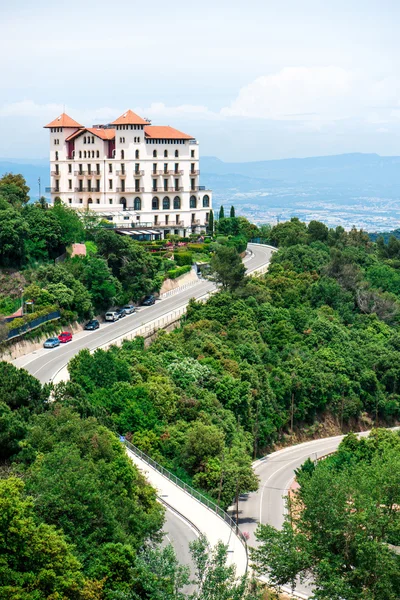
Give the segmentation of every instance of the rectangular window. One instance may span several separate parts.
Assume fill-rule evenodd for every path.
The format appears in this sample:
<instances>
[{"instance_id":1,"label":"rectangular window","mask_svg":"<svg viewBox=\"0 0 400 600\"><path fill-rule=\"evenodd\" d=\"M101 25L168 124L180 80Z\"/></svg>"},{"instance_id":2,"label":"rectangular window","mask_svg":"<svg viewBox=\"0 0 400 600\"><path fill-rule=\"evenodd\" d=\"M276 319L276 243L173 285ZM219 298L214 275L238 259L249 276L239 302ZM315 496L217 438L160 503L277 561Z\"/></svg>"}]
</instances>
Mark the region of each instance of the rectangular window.
<instances>
[{"instance_id":1,"label":"rectangular window","mask_svg":"<svg viewBox=\"0 0 400 600\"><path fill-rule=\"evenodd\" d=\"M83 165L81 164L79 164L79 174L82 174L83 172Z\"/></svg>"},{"instance_id":2,"label":"rectangular window","mask_svg":"<svg viewBox=\"0 0 400 600\"><path fill-rule=\"evenodd\" d=\"M153 191L157 191L157 179L153 179Z\"/></svg>"},{"instance_id":3,"label":"rectangular window","mask_svg":"<svg viewBox=\"0 0 400 600\"><path fill-rule=\"evenodd\" d=\"M195 213L192 213L191 218L191 222L194 223L195 221L195 217L196 217Z\"/></svg>"},{"instance_id":4,"label":"rectangular window","mask_svg":"<svg viewBox=\"0 0 400 600\"><path fill-rule=\"evenodd\" d=\"M112 190L113 188L113 180L111 179L109 179L109 189Z\"/></svg>"},{"instance_id":5,"label":"rectangular window","mask_svg":"<svg viewBox=\"0 0 400 600\"><path fill-rule=\"evenodd\" d=\"M100 200L98 197L96 200L96 204L100 204Z\"/></svg>"},{"instance_id":6,"label":"rectangular window","mask_svg":"<svg viewBox=\"0 0 400 600\"><path fill-rule=\"evenodd\" d=\"M154 216L154 225L157 225L158 223L158 216L156 216L158 215Z\"/></svg>"},{"instance_id":7,"label":"rectangular window","mask_svg":"<svg viewBox=\"0 0 400 600\"><path fill-rule=\"evenodd\" d=\"M168 225L169 223L169 217L167 214L165 217L165 224Z\"/></svg>"},{"instance_id":8,"label":"rectangular window","mask_svg":"<svg viewBox=\"0 0 400 600\"><path fill-rule=\"evenodd\" d=\"M90 176L91 172L91 166L89 163L87 166L88 173Z\"/></svg>"},{"instance_id":9,"label":"rectangular window","mask_svg":"<svg viewBox=\"0 0 400 600\"><path fill-rule=\"evenodd\" d=\"M135 180L135 192L139 192L140 190L139 184L140 184L139 180Z\"/></svg>"},{"instance_id":10,"label":"rectangular window","mask_svg":"<svg viewBox=\"0 0 400 600\"><path fill-rule=\"evenodd\" d=\"M72 198L68 198L68 203L71 204L72 204Z\"/></svg>"},{"instance_id":11,"label":"rectangular window","mask_svg":"<svg viewBox=\"0 0 400 600\"><path fill-rule=\"evenodd\" d=\"M175 191L179 191L179 179L175 179Z\"/></svg>"},{"instance_id":12,"label":"rectangular window","mask_svg":"<svg viewBox=\"0 0 400 600\"><path fill-rule=\"evenodd\" d=\"M72 181L70 178L68 181L68 189L71 190L72 190Z\"/></svg>"},{"instance_id":13,"label":"rectangular window","mask_svg":"<svg viewBox=\"0 0 400 600\"><path fill-rule=\"evenodd\" d=\"M79 180L79 191L83 191L83 180Z\"/></svg>"},{"instance_id":14,"label":"rectangular window","mask_svg":"<svg viewBox=\"0 0 400 600\"><path fill-rule=\"evenodd\" d=\"M100 190L100 179L97 179L96 182L96 191L99 192Z\"/></svg>"},{"instance_id":15,"label":"rectangular window","mask_svg":"<svg viewBox=\"0 0 400 600\"><path fill-rule=\"evenodd\" d=\"M195 163L191 163L191 172L194 173L195 169Z\"/></svg>"},{"instance_id":16,"label":"rectangular window","mask_svg":"<svg viewBox=\"0 0 400 600\"><path fill-rule=\"evenodd\" d=\"M113 204L113 201L110 197L109 202L109 204Z\"/></svg>"},{"instance_id":17,"label":"rectangular window","mask_svg":"<svg viewBox=\"0 0 400 600\"><path fill-rule=\"evenodd\" d=\"M121 192L125 192L125 180L121 180Z\"/></svg>"},{"instance_id":18,"label":"rectangular window","mask_svg":"<svg viewBox=\"0 0 400 600\"><path fill-rule=\"evenodd\" d=\"M164 173L168 173L168 164L166 163L164 163Z\"/></svg>"},{"instance_id":19,"label":"rectangular window","mask_svg":"<svg viewBox=\"0 0 400 600\"><path fill-rule=\"evenodd\" d=\"M195 191L195 179L192 178L191 181L191 191Z\"/></svg>"},{"instance_id":20,"label":"rectangular window","mask_svg":"<svg viewBox=\"0 0 400 600\"><path fill-rule=\"evenodd\" d=\"M109 164L109 173L112 173L113 169L112 168L112 164Z\"/></svg>"},{"instance_id":21,"label":"rectangular window","mask_svg":"<svg viewBox=\"0 0 400 600\"><path fill-rule=\"evenodd\" d=\"M55 191L58 192L59 192L59 180L56 180L55 184L56 182Z\"/></svg>"},{"instance_id":22,"label":"rectangular window","mask_svg":"<svg viewBox=\"0 0 400 600\"><path fill-rule=\"evenodd\" d=\"M138 174L139 174L139 171L140 165L141 164L137 163L135 165L135 173Z\"/></svg>"},{"instance_id":23,"label":"rectangular window","mask_svg":"<svg viewBox=\"0 0 400 600\"><path fill-rule=\"evenodd\" d=\"M72 173L72 165L70 162L68 165L68 172L71 173Z\"/></svg>"},{"instance_id":24,"label":"rectangular window","mask_svg":"<svg viewBox=\"0 0 400 600\"><path fill-rule=\"evenodd\" d=\"M175 173L178 173L179 169L179 163L175 163Z\"/></svg>"},{"instance_id":25,"label":"rectangular window","mask_svg":"<svg viewBox=\"0 0 400 600\"><path fill-rule=\"evenodd\" d=\"M176 223L178 226L180 219L180 215L176 215Z\"/></svg>"},{"instance_id":26,"label":"rectangular window","mask_svg":"<svg viewBox=\"0 0 400 600\"><path fill-rule=\"evenodd\" d=\"M195 156L195 151L193 150L191 150L191 158L194 158Z\"/></svg>"},{"instance_id":27,"label":"rectangular window","mask_svg":"<svg viewBox=\"0 0 400 600\"><path fill-rule=\"evenodd\" d=\"M168 190L168 179L164 179L164 191L167 192Z\"/></svg>"},{"instance_id":28,"label":"rectangular window","mask_svg":"<svg viewBox=\"0 0 400 600\"><path fill-rule=\"evenodd\" d=\"M81 197L79 200L80 205L81 204L83 203L83 199Z\"/></svg>"},{"instance_id":29,"label":"rectangular window","mask_svg":"<svg viewBox=\"0 0 400 600\"><path fill-rule=\"evenodd\" d=\"M157 164L155 163L153 163L153 173L156 174L157 172Z\"/></svg>"},{"instance_id":30,"label":"rectangular window","mask_svg":"<svg viewBox=\"0 0 400 600\"><path fill-rule=\"evenodd\" d=\"M57 163L55 166L56 175L59 175L59 166Z\"/></svg>"},{"instance_id":31,"label":"rectangular window","mask_svg":"<svg viewBox=\"0 0 400 600\"><path fill-rule=\"evenodd\" d=\"M100 174L100 164L96 164L96 173L99 174Z\"/></svg>"},{"instance_id":32,"label":"rectangular window","mask_svg":"<svg viewBox=\"0 0 400 600\"><path fill-rule=\"evenodd\" d=\"M90 179L88 182L88 191L91 192L92 190L92 185Z\"/></svg>"},{"instance_id":33,"label":"rectangular window","mask_svg":"<svg viewBox=\"0 0 400 600\"><path fill-rule=\"evenodd\" d=\"M121 164L121 174L125 174L125 164Z\"/></svg>"}]
</instances>

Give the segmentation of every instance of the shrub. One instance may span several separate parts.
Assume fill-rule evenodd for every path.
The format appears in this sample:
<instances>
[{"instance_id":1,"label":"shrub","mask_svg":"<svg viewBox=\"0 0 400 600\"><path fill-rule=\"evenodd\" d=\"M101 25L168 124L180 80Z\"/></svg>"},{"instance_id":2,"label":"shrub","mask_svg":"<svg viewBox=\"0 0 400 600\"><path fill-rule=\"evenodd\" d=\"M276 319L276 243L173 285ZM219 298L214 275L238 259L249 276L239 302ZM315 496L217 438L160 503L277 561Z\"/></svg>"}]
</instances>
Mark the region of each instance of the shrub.
<instances>
[{"instance_id":1,"label":"shrub","mask_svg":"<svg viewBox=\"0 0 400 600\"><path fill-rule=\"evenodd\" d=\"M174 259L177 265L180 266L188 265L192 265L193 261L193 254L190 252L178 252L174 254Z\"/></svg>"},{"instance_id":2,"label":"shrub","mask_svg":"<svg viewBox=\"0 0 400 600\"><path fill-rule=\"evenodd\" d=\"M173 279L175 279L191 270L191 265L183 265L185 266L177 267L179 268L169 270L167 273L168 278Z\"/></svg>"}]
</instances>

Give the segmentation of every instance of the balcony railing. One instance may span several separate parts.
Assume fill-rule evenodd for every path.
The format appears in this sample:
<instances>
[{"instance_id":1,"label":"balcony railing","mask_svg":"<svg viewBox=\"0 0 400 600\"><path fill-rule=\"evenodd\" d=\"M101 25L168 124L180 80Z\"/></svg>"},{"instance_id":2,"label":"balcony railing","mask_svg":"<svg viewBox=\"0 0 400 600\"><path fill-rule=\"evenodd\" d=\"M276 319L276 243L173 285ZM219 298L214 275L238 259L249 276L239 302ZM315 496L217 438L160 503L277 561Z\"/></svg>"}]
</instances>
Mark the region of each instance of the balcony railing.
<instances>
[{"instance_id":1,"label":"balcony railing","mask_svg":"<svg viewBox=\"0 0 400 600\"><path fill-rule=\"evenodd\" d=\"M171 171L171 174L177 176L183 175L184 173L184 171L182 170L175 170Z\"/></svg>"},{"instance_id":2,"label":"balcony railing","mask_svg":"<svg viewBox=\"0 0 400 600\"><path fill-rule=\"evenodd\" d=\"M163 171L161 170L152 170L151 173L152 176L155 177L161 176L163 173Z\"/></svg>"},{"instance_id":3,"label":"balcony railing","mask_svg":"<svg viewBox=\"0 0 400 600\"><path fill-rule=\"evenodd\" d=\"M87 173L87 171L85 170L75 170L74 173L76 176L85 176Z\"/></svg>"},{"instance_id":4,"label":"balcony railing","mask_svg":"<svg viewBox=\"0 0 400 600\"><path fill-rule=\"evenodd\" d=\"M144 170L135 170L134 173L134 177L139 177L144 175Z\"/></svg>"},{"instance_id":5,"label":"balcony railing","mask_svg":"<svg viewBox=\"0 0 400 600\"><path fill-rule=\"evenodd\" d=\"M191 176L198 176L200 174L200 170L191 170L190 173Z\"/></svg>"},{"instance_id":6,"label":"balcony railing","mask_svg":"<svg viewBox=\"0 0 400 600\"><path fill-rule=\"evenodd\" d=\"M194 186L190 188L190 191L204 191L206 190L206 186Z\"/></svg>"},{"instance_id":7,"label":"balcony railing","mask_svg":"<svg viewBox=\"0 0 400 600\"><path fill-rule=\"evenodd\" d=\"M60 193L60 189L56 187L45 187L45 192L48 193Z\"/></svg>"},{"instance_id":8,"label":"balcony railing","mask_svg":"<svg viewBox=\"0 0 400 600\"><path fill-rule=\"evenodd\" d=\"M62 174L58 171L55 170L51 171L51 176L56 177L62 176L60 175Z\"/></svg>"},{"instance_id":9,"label":"balcony railing","mask_svg":"<svg viewBox=\"0 0 400 600\"><path fill-rule=\"evenodd\" d=\"M125 170L116 170L116 175L120 177L126 177L127 174Z\"/></svg>"},{"instance_id":10,"label":"balcony railing","mask_svg":"<svg viewBox=\"0 0 400 600\"><path fill-rule=\"evenodd\" d=\"M88 190L88 188L86 187L81 187L83 188L77 187L75 187L75 192L87 192Z\"/></svg>"},{"instance_id":11,"label":"balcony railing","mask_svg":"<svg viewBox=\"0 0 400 600\"><path fill-rule=\"evenodd\" d=\"M117 193L139 193L144 191L144 189L145 188L141 187L138 189L134 187L127 187L123 188L121 187L117 187L116 190Z\"/></svg>"},{"instance_id":12,"label":"balcony railing","mask_svg":"<svg viewBox=\"0 0 400 600\"><path fill-rule=\"evenodd\" d=\"M192 220L191 223L192 227L194 225L200 225L200 220L198 219L194 220Z\"/></svg>"}]
</instances>

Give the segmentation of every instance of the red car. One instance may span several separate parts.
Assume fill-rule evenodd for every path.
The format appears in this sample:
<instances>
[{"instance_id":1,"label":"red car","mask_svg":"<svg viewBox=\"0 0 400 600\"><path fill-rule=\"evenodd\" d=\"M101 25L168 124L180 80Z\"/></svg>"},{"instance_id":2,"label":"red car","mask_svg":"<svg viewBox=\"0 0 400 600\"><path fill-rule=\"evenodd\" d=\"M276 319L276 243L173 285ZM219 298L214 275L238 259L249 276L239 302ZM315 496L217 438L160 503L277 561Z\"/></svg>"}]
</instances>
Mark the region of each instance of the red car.
<instances>
[{"instance_id":1,"label":"red car","mask_svg":"<svg viewBox=\"0 0 400 600\"><path fill-rule=\"evenodd\" d=\"M62 332L58 337L60 343L64 343L68 342L72 340L72 334L69 332Z\"/></svg>"}]
</instances>

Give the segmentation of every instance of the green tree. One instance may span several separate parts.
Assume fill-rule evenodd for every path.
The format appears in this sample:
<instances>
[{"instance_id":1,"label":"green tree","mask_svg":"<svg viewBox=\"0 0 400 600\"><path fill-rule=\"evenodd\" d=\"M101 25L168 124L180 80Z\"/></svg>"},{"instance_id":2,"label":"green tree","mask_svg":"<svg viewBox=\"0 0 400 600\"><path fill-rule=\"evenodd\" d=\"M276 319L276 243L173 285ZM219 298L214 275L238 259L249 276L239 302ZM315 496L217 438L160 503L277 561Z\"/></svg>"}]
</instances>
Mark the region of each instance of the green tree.
<instances>
[{"instance_id":1,"label":"green tree","mask_svg":"<svg viewBox=\"0 0 400 600\"><path fill-rule=\"evenodd\" d=\"M230 209L230 218L234 218L235 216L235 209L233 205L232 205Z\"/></svg>"},{"instance_id":2,"label":"green tree","mask_svg":"<svg viewBox=\"0 0 400 600\"><path fill-rule=\"evenodd\" d=\"M45 600L49 598L68 598L74 600L100 600L102 596L102 584L85 578L82 571L82 566L75 556L73 547L67 543L63 534L48 524L37 522L34 512L34 502L32 497L24 497L23 493L24 483L19 479L12 477L0 481L0 553L2 557L0 568L0 598L23 598L27 600Z\"/></svg>"},{"instance_id":3,"label":"green tree","mask_svg":"<svg viewBox=\"0 0 400 600\"><path fill-rule=\"evenodd\" d=\"M17 211L12 208L5 209L0 204L0 264L5 267L16 266L20 266L24 260L25 256L24 247L24 242L28 235L28 226L26 222Z\"/></svg>"},{"instance_id":4,"label":"green tree","mask_svg":"<svg viewBox=\"0 0 400 600\"><path fill-rule=\"evenodd\" d=\"M208 227L207 229L209 234L212 236L214 235L214 215L213 210L210 210L209 218Z\"/></svg>"},{"instance_id":5,"label":"green tree","mask_svg":"<svg viewBox=\"0 0 400 600\"><path fill-rule=\"evenodd\" d=\"M219 219L223 219L224 217L224 208L221 204L219 211Z\"/></svg>"},{"instance_id":6,"label":"green tree","mask_svg":"<svg viewBox=\"0 0 400 600\"><path fill-rule=\"evenodd\" d=\"M312 219L308 225L307 229L311 242L315 241L319 241L323 242L327 241L328 237L328 233L329 231L327 226L321 222Z\"/></svg>"},{"instance_id":7,"label":"green tree","mask_svg":"<svg viewBox=\"0 0 400 600\"><path fill-rule=\"evenodd\" d=\"M74 210L61 203L54 203L54 207L52 208L52 212L56 218L60 227L61 241L64 246L67 246L75 242L82 242L85 238L85 232L82 220L79 214Z\"/></svg>"},{"instance_id":8,"label":"green tree","mask_svg":"<svg viewBox=\"0 0 400 600\"><path fill-rule=\"evenodd\" d=\"M20 208L29 202L29 194L30 188L27 186L25 178L20 174L14 174L9 172L4 174L0 179L0 197L3 197L16 208Z\"/></svg>"},{"instance_id":9,"label":"green tree","mask_svg":"<svg viewBox=\"0 0 400 600\"><path fill-rule=\"evenodd\" d=\"M214 279L221 284L224 289L235 289L243 283L246 269L242 262L241 258L234 248L223 246L219 246L216 250L210 261L211 272Z\"/></svg>"}]
</instances>

